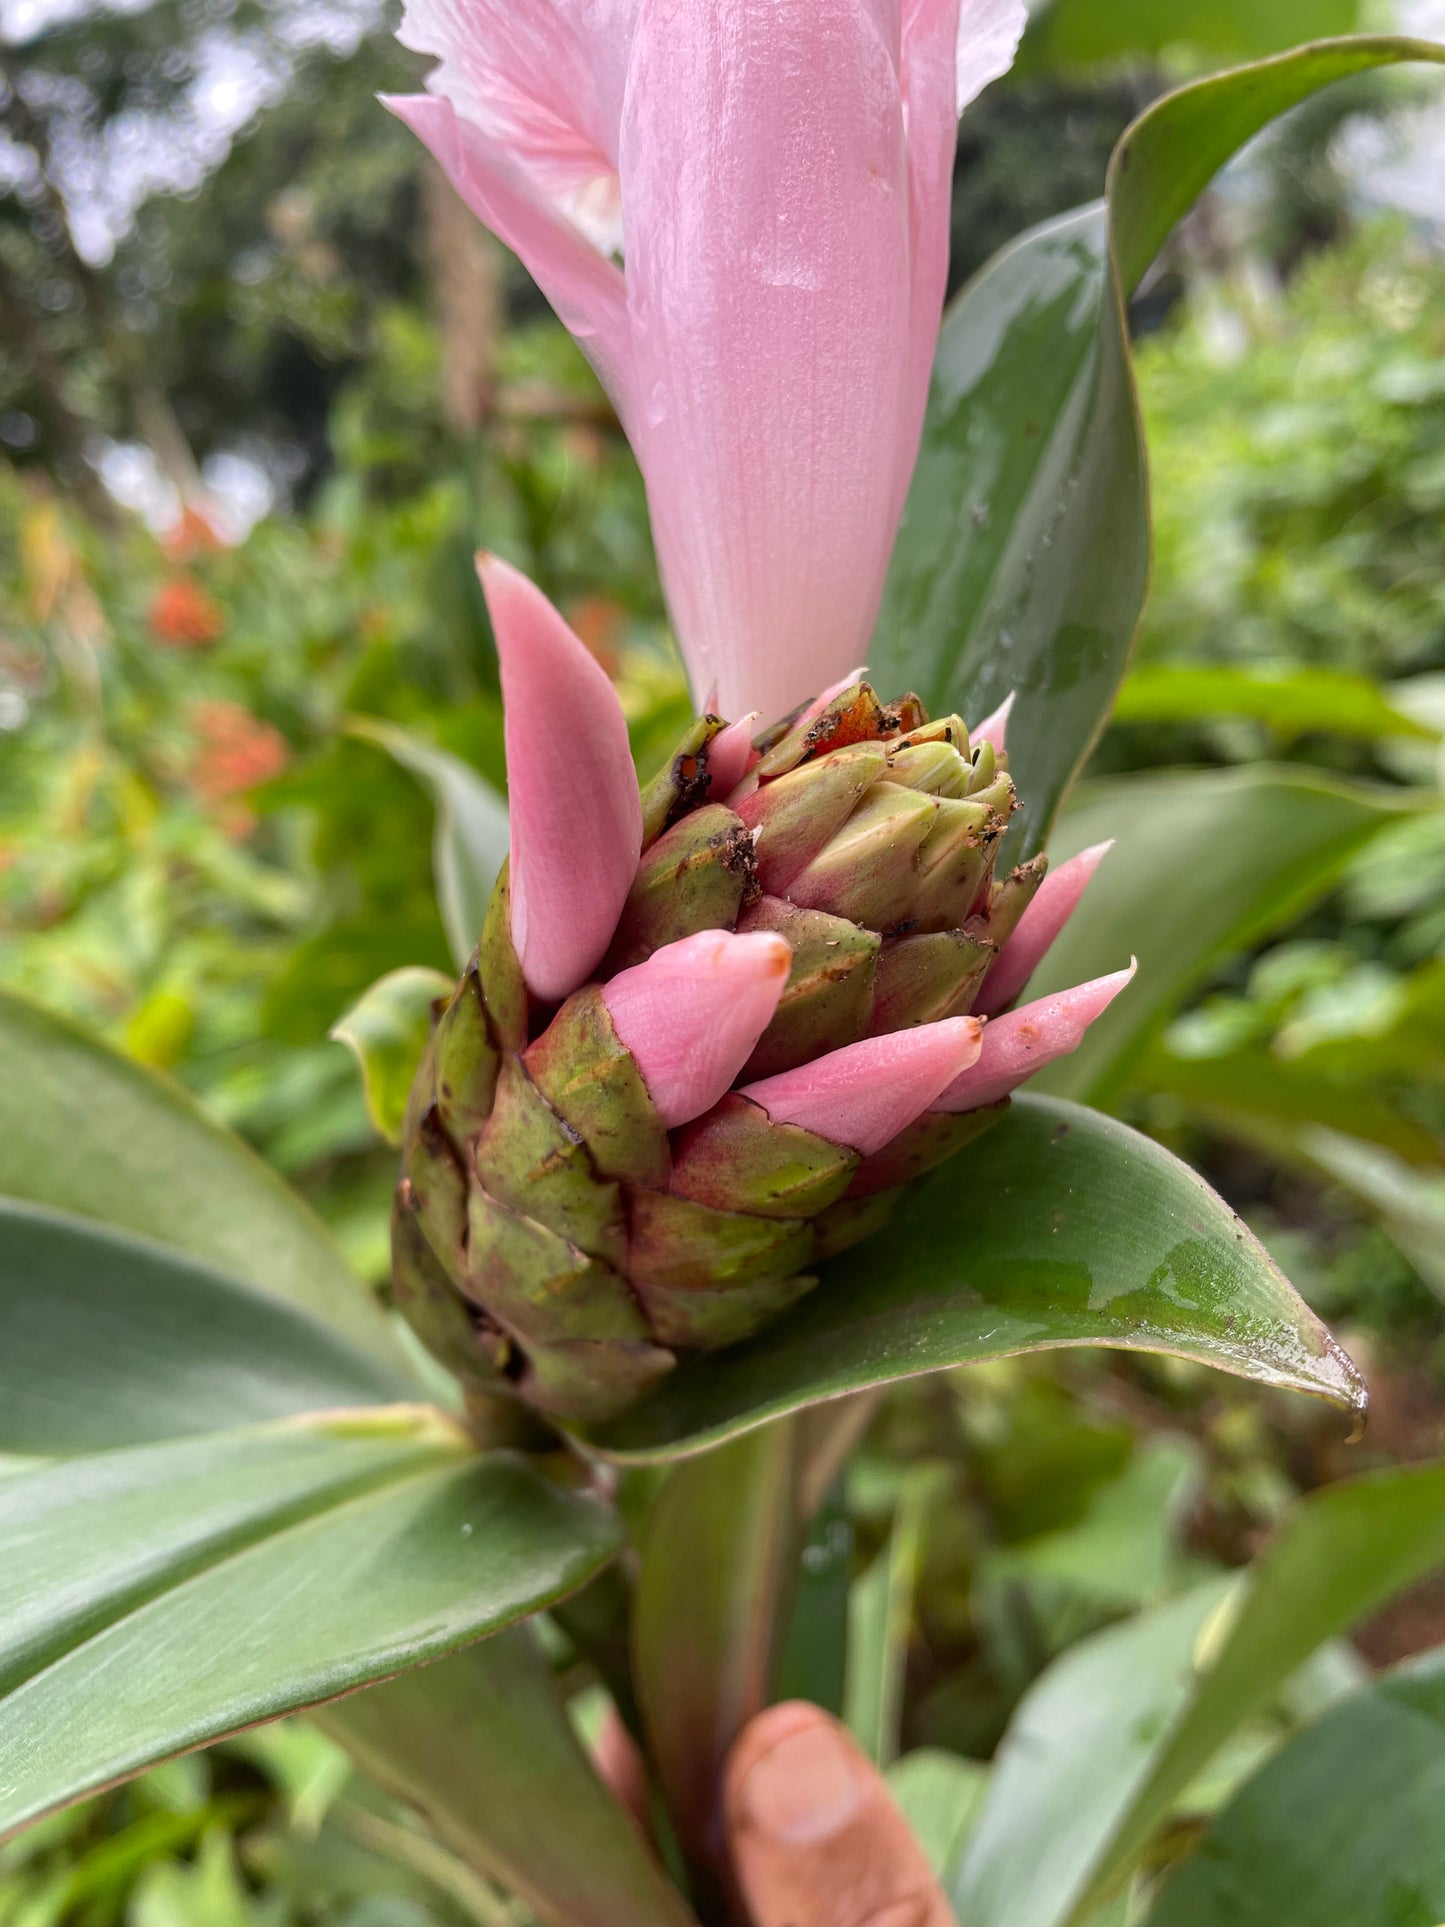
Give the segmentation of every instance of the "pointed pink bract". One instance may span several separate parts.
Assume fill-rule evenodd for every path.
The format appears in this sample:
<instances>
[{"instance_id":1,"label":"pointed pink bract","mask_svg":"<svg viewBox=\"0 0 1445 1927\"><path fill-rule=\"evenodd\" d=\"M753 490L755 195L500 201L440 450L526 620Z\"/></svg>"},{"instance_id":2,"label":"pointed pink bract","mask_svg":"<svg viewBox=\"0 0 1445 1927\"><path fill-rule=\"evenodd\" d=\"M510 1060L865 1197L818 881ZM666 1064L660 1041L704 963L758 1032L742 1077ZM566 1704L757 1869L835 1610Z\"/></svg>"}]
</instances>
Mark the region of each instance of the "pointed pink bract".
<instances>
[{"instance_id":1,"label":"pointed pink bract","mask_svg":"<svg viewBox=\"0 0 1445 1927\"><path fill-rule=\"evenodd\" d=\"M1114 846L1111 841L1090 847L1048 874L988 975L974 1007L976 1014L992 1017L1015 1001L1072 915L1099 864Z\"/></svg>"},{"instance_id":2,"label":"pointed pink bract","mask_svg":"<svg viewBox=\"0 0 1445 1927\"><path fill-rule=\"evenodd\" d=\"M1078 1048L1091 1024L1103 1013L1136 974L1136 961L1127 969L1043 999L989 1022L984 1029L981 1052L975 1064L952 1082L931 1109L961 1114L997 1103L1048 1064Z\"/></svg>"},{"instance_id":3,"label":"pointed pink bract","mask_svg":"<svg viewBox=\"0 0 1445 1927\"><path fill-rule=\"evenodd\" d=\"M665 1126L673 1129L709 1111L731 1086L776 1012L791 966L791 948L783 938L772 933L738 934L711 930L663 947L641 964L618 973L601 991L621 1041L631 1051Z\"/></svg>"},{"instance_id":4,"label":"pointed pink bract","mask_svg":"<svg viewBox=\"0 0 1445 1927\"><path fill-rule=\"evenodd\" d=\"M724 715L757 708L774 721L833 681L867 645L918 447L944 290L957 108L1009 65L1025 15L1020 0L465 0L406 0L403 40L439 58L428 96L389 103L431 147L466 201L519 254L600 371L643 468L672 616L696 692L716 681ZM612 258L625 231L625 272Z\"/></svg>"},{"instance_id":5,"label":"pointed pink bract","mask_svg":"<svg viewBox=\"0 0 1445 1927\"><path fill-rule=\"evenodd\" d=\"M715 801L728 796L746 776L755 758L752 738L759 722L760 712L754 711L725 727L713 740L708 749L708 766L711 796Z\"/></svg>"},{"instance_id":6,"label":"pointed pink bract","mask_svg":"<svg viewBox=\"0 0 1445 1927\"><path fill-rule=\"evenodd\" d=\"M932 1105L942 1090L979 1057L982 1028L975 1018L964 1016L856 1043L798 1068L744 1087L740 1094L761 1107L775 1123L793 1124L866 1157L881 1149Z\"/></svg>"},{"instance_id":7,"label":"pointed pink bract","mask_svg":"<svg viewBox=\"0 0 1445 1927\"><path fill-rule=\"evenodd\" d=\"M994 712L970 730L971 742L988 742L998 756L1006 752L1007 725L1016 701L1016 692L1011 692Z\"/></svg>"},{"instance_id":8,"label":"pointed pink bract","mask_svg":"<svg viewBox=\"0 0 1445 1927\"><path fill-rule=\"evenodd\" d=\"M637 868L642 840L641 803L622 710L608 677L544 595L525 576L497 558L482 556L478 566L495 632L501 671L512 834L511 865L512 937L528 986L539 1001L557 1003L586 980L608 949Z\"/></svg>"}]
</instances>

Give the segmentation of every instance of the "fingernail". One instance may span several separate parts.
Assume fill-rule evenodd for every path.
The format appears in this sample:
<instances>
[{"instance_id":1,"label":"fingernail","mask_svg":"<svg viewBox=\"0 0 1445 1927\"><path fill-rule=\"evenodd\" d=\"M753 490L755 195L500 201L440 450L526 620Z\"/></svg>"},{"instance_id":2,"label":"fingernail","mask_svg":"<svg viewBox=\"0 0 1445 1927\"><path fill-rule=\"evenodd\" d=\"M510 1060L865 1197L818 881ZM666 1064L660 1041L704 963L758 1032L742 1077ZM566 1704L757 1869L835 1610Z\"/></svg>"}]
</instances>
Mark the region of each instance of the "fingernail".
<instances>
[{"instance_id":1,"label":"fingernail","mask_svg":"<svg viewBox=\"0 0 1445 1927\"><path fill-rule=\"evenodd\" d=\"M827 1727L815 1727L787 1736L762 1756L749 1771L742 1790L742 1802L749 1823L760 1832L793 1846L821 1841L845 1828L868 1799L872 1781L865 1763L854 1755L846 1740Z\"/></svg>"}]
</instances>

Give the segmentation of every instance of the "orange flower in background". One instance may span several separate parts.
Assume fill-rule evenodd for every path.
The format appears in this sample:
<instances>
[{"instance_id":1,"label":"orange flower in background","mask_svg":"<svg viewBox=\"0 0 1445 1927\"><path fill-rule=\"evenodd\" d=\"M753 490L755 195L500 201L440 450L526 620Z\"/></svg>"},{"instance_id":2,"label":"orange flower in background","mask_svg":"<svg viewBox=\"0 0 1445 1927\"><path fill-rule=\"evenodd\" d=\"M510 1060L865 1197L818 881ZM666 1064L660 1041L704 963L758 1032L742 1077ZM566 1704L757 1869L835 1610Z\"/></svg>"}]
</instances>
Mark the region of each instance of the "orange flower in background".
<instances>
[{"instance_id":1,"label":"orange flower in background","mask_svg":"<svg viewBox=\"0 0 1445 1927\"><path fill-rule=\"evenodd\" d=\"M289 763L289 748L283 736L269 723L234 703L210 700L195 706L191 718L197 742L189 774L190 787L199 799L213 805L225 805L246 792L279 776ZM224 812L227 828L234 834L245 835L255 822L248 810L232 808Z\"/></svg>"},{"instance_id":2,"label":"orange flower in background","mask_svg":"<svg viewBox=\"0 0 1445 1927\"><path fill-rule=\"evenodd\" d=\"M168 648L185 649L204 647L214 643L225 631L225 614L221 607L193 577L182 574L163 584L152 600L148 615L149 626L156 641Z\"/></svg>"}]
</instances>

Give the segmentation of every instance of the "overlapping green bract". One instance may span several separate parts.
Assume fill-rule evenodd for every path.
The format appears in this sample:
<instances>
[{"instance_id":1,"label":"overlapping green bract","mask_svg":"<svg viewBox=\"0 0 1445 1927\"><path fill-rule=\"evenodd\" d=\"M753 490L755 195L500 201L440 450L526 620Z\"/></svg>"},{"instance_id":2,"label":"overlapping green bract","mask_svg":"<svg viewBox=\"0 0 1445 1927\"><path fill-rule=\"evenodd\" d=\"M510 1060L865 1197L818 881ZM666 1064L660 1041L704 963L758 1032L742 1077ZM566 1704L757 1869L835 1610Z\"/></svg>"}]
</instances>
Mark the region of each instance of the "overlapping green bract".
<instances>
[{"instance_id":1,"label":"overlapping green bract","mask_svg":"<svg viewBox=\"0 0 1445 1927\"><path fill-rule=\"evenodd\" d=\"M884 1223L900 1189L978 1135L1003 1106L954 1117L930 1111L872 1157L769 1115L735 1088L703 1117L668 1133L594 983L551 1011L530 1001L511 940L507 874L501 877L477 955L439 1017L413 1092L393 1227L397 1300L432 1351L476 1393L511 1392L559 1418L608 1418L648 1392L684 1356L746 1339L815 1286L812 1267ZM997 880L996 850L1017 803L1005 759L952 716L930 723L914 697L889 709L861 682L758 739L753 768L728 797L714 796L708 748L724 725L701 717L645 796L642 860L600 978L636 965L663 946L706 930L778 931L792 947L792 968L779 1006L739 1081L772 1076L864 1039L969 1012L992 961L1043 880L1041 858Z\"/></svg>"}]
</instances>

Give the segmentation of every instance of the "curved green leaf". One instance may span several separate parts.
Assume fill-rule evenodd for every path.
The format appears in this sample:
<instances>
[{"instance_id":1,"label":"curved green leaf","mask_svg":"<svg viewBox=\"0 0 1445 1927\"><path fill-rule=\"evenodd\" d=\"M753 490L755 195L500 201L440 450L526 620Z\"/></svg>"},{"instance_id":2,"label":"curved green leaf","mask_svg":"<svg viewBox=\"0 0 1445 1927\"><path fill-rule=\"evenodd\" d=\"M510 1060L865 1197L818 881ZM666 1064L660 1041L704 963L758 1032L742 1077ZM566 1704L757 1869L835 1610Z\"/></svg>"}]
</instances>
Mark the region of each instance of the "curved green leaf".
<instances>
[{"instance_id":1,"label":"curved green leaf","mask_svg":"<svg viewBox=\"0 0 1445 1927\"><path fill-rule=\"evenodd\" d=\"M586 1581L613 1553L617 1528L601 1508L563 1493L509 1454L477 1458L455 1426L427 1408L387 1408L104 1454L10 1478L0 1488L0 1834L171 1754L419 1665L545 1606Z\"/></svg>"},{"instance_id":2,"label":"curved green leaf","mask_svg":"<svg viewBox=\"0 0 1445 1927\"><path fill-rule=\"evenodd\" d=\"M1219 74L1172 92L1146 110L1126 132L1112 158L1109 181L1115 256L1121 285L1132 292L1152 264L1174 228L1216 174L1253 137L1300 102L1336 82L1381 67L1412 62L1445 64L1445 46L1405 36L1374 35L1315 41L1246 67Z\"/></svg>"},{"instance_id":3,"label":"curved green leaf","mask_svg":"<svg viewBox=\"0 0 1445 1927\"><path fill-rule=\"evenodd\" d=\"M952 1890L955 1907L970 1927L1074 1927L1126 1875L1181 1793L1238 1727L1263 1711L1293 1673L1317 1648L1445 1560L1445 1464L1379 1473L1323 1490L1303 1501L1216 1617L1221 1590L1214 1584L1080 1643L1049 1669L1026 1696L1006 1737L981 1815Z\"/></svg>"},{"instance_id":4,"label":"curved green leaf","mask_svg":"<svg viewBox=\"0 0 1445 1927\"><path fill-rule=\"evenodd\" d=\"M1116 846L1098 870L1082 902L1039 970L1028 995L1038 996L1116 969L1136 953L1141 968L1129 991L1091 1029L1079 1050L1042 1073L1039 1087L1084 1101L1103 1103L1120 1087L1137 1053L1220 958L1289 923L1330 887L1351 857L1410 806L1397 792L1339 783L1302 770L1254 768L1145 774L1087 786L1062 820L1052 846L1056 861L1112 837Z\"/></svg>"},{"instance_id":5,"label":"curved green leaf","mask_svg":"<svg viewBox=\"0 0 1445 1927\"><path fill-rule=\"evenodd\" d=\"M1144 445L1118 302L1107 298L1107 211L1099 204L1033 229L985 266L944 317L923 440L892 561L883 611L869 654L876 679L887 692L916 689L934 714L956 709L975 722L1016 690L1020 699L1009 727L1010 762L1028 811L1022 820L1025 854L1041 847L1064 789L1095 739L1117 688L1148 589L1149 543Z\"/></svg>"},{"instance_id":6,"label":"curved green leaf","mask_svg":"<svg viewBox=\"0 0 1445 1927\"><path fill-rule=\"evenodd\" d=\"M510 837L508 810L504 798L467 762L399 726L371 717L353 717L347 725L350 733L379 747L420 780L433 796L436 812L433 867L442 919L458 969L465 965L478 941L495 881L508 852Z\"/></svg>"},{"instance_id":7,"label":"curved green leaf","mask_svg":"<svg viewBox=\"0 0 1445 1927\"><path fill-rule=\"evenodd\" d=\"M323 1225L261 1159L209 1118L180 1087L121 1056L79 1028L12 992L0 990L0 1194L80 1214L165 1243L299 1305L399 1366L402 1355L378 1306L353 1273Z\"/></svg>"},{"instance_id":8,"label":"curved green leaf","mask_svg":"<svg viewBox=\"0 0 1445 1927\"><path fill-rule=\"evenodd\" d=\"M1002 1122L918 1189L884 1233L827 1266L819 1286L757 1340L679 1370L649 1401L592 1436L601 1451L622 1459L658 1459L694 1452L785 1413L872 1386L980 1360L1059 1346L1094 1345L1175 1353L1274 1385L1318 1393L1358 1410L1364 1396L1357 1374L1250 1233L1194 1172L1152 1141L1099 1114L1053 1100L1024 1095Z\"/></svg>"},{"instance_id":9,"label":"curved green leaf","mask_svg":"<svg viewBox=\"0 0 1445 1927\"><path fill-rule=\"evenodd\" d=\"M693 1917L583 1753L534 1638L521 1627L417 1672L335 1703L319 1714L320 1722L389 1793L416 1806L445 1844L525 1901L548 1927L696 1927Z\"/></svg>"},{"instance_id":10,"label":"curved green leaf","mask_svg":"<svg viewBox=\"0 0 1445 1927\"><path fill-rule=\"evenodd\" d=\"M1445 1914L1445 1651L1439 1649L1354 1694L1298 1735L1238 1793L1148 1915L1148 1927L1302 1927L1401 1927L1406 1920L1432 1924Z\"/></svg>"},{"instance_id":11,"label":"curved green leaf","mask_svg":"<svg viewBox=\"0 0 1445 1927\"><path fill-rule=\"evenodd\" d=\"M0 1199L0 1453L44 1458L104 1450L228 1428L320 1409L396 1400L408 1396L408 1381L333 1330L286 1303L166 1247L40 1208Z\"/></svg>"},{"instance_id":12,"label":"curved green leaf","mask_svg":"<svg viewBox=\"0 0 1445 1927\"><path fill-rule=\"evenodd\" d=\"M944 319L921 449L869 661L887 690L915 688L934 711L957 710L977 720L1015 690L1021 698L1010 724L1010 761L1029 812L1022 825L1026 853L1042 846L1063 793L1094 742L1122 678L1147 588L1149 541L1144 447L1128 354L1124 305L1176 224L1222 165L1276 116L1337 79L1395 62L1445 60L1445 49L1392 35L1321 43L1183 88L1151 106L1122 137L1110 165L1106 201L1037 228L1003 251L965 288Z\"/></svg>"},{"instance_id":13,"label":"curved green leaf","mask_svg":"<svg viewBox=\"0 0 1445 1927\"><path fill-rule=\"evenodd\" d=\"M1356 25L1361 11L1358 0L1273 0L1265 7L1252 0L1188 0L1188 5L1160 7L1157 0L1118 0L1104 8L1092 0L1049 0L1026 46L1029 67L1042 63L1087 64L1160 53L1182 46L1214 56L1251 58L1327 34L1349 34Z\"/></svg>"},{"instance_id":14,"label":"curved green leaf","mask_svg":"<svg viewBox=\"0 0 1445 1927\"><path fill-rule=\"evenodd\" d=\"M392 1144L399 1144L410 1090L431 1032L434 1005L453 991L452 980L431 969L414 965L393 972L374 983L331 1029L331 1037L351 1049L360 1065L368 1113L379 1134Z\"/></svg>"}]
</instances>

